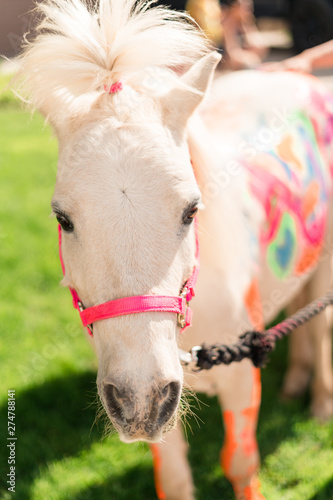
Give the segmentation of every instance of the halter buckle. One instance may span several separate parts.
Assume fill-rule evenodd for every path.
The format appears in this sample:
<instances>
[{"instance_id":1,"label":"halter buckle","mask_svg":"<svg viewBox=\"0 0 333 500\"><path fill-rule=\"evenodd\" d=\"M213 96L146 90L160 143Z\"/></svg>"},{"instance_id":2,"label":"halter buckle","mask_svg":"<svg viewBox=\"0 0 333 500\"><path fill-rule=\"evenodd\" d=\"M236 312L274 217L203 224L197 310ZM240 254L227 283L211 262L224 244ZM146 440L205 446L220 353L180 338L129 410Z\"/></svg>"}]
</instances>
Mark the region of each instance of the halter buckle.
<instances>
[{"instance_id":1,"label":"halter buckle","mask_svg":"<svg viewBox=\"0 0 333 500\"><path fill-rule=\"evenodd\" d=\"M189 301L186 300L185 310L181 313L178 313L177 316L177 325L181 327L182 329L186 327L186 324L187 310L189 306ZM180 295L183 299L186 299L188 292L188 291L187 287L184 287L184 288Z\"/></svg>"}]
</instances>

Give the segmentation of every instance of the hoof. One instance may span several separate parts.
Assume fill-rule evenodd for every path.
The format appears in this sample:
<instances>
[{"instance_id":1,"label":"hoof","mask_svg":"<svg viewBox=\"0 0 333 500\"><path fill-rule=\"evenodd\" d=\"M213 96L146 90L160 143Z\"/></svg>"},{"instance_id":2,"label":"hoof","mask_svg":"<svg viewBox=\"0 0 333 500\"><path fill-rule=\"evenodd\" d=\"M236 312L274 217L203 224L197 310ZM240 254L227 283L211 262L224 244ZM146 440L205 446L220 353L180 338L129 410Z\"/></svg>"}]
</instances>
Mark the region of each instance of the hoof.
<instances>
[{"instance_id":1,"label":"hoof","mask_svg":"<svg viewBox=\"0 0 333 500\"><path fill-rule=\"evenodd\" d=\"M240 485L239 485L235 487L234 485L234 489L236 500L266 500L264 496L261 494L260 489L260 484L257 477L254 477L247 486L240 487Z\"/></svg>"},{"instance_id":2,"label":"hoof","mask_svg":"<svg viewBox=\"0 0 333 500\"><path fill-rule=\"evenodd\" d=\"M306 391L309 386L310 382L311 375L311 371L308 367L302 366L298 366L288 370L287 374L286 374L281 394L282 399L286 400L297 399L301 397Z\"/></svg>"},{"instance_id":3,"label":"hoof","mask_svg":"<svg viewBox=\"0 0 333 500\"><path fill-rule=\"evenodd\" d=\"M330 396L323 397L314 399L311 405L311 415L319 421L319 422L324 423L328 421L333 418L333 397Z\"/></svg>"}]
</instances>

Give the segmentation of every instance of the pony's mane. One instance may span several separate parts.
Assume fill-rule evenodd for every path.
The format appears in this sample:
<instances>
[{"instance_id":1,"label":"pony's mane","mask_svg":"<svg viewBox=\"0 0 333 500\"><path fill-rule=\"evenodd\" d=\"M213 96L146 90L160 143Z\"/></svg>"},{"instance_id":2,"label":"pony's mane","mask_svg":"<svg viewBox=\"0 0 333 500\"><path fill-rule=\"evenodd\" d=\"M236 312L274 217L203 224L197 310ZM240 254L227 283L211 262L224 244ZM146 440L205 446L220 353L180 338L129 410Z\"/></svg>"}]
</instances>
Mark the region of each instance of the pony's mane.
<instances>
[{"instance_id":1,"label":"pony's mane","mask_svg":"<svg viewBox=\"0 0 333 500\"><path fill-rule=\"evenodd\" d=\"M147 68L168 69L175 75L186 68L208 51L208 42L186 14L182 14L160 7L150 7L156 1L138 0L100 0L96 3L88 0L47 0L36 7L37 15L41 19L36 29L36 35L32 42L26 41L20 59L20 75L25 79L22 87L29 98L29 103L52 119L52 114L61 111L58 107L69 109L77 99L82 103L82 96L102 93L105 87L121 79L137 89L144 79L144 73Z\"/></svg>"}]
</instances>

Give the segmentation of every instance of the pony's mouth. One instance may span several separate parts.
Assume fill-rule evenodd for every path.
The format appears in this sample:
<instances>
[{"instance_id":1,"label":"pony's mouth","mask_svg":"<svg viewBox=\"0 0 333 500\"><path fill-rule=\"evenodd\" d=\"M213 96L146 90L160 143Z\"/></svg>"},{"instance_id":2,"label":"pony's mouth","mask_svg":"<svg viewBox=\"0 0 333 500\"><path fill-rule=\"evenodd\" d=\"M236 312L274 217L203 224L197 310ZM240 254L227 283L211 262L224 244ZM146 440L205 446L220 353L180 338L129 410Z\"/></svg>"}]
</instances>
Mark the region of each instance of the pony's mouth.
<instances>
[{"instance_id":1,"label":"pony's mouth","mask_svg":"<svg viewBox=\"0 0 333 500\"><path fill-rule=\"evenodd\" d=\"M155 443L160 442L165 434L171 429L169 425L166 426L166 428L162 429L149 433L146 432L146 426L145 424L141 427L140 423L138 426L130 427L128 430L127 427L118 430L119 437L122 442L127 443L131 443L139 441L143 441L149 443Z\"/></svg>"},{"instance_id":2,"label":"pony's mouth","mask_svg":"<svg viewBox=\"0 0 333 500\"><path fill-rule=\"evenodd\" d=\"M111 419L109 413L108 416L112 424L117 432L121 441L125 443L131 443L139 441L143 441L149 443L156 443L161 441L165 434L166 434L176 426L177 420L177 410L172 417L164 426L160 427L157 425L152 424L152 422L148 420L140 422L132 422L121 425L115 421Z\"/></svg>"}]
</instances>

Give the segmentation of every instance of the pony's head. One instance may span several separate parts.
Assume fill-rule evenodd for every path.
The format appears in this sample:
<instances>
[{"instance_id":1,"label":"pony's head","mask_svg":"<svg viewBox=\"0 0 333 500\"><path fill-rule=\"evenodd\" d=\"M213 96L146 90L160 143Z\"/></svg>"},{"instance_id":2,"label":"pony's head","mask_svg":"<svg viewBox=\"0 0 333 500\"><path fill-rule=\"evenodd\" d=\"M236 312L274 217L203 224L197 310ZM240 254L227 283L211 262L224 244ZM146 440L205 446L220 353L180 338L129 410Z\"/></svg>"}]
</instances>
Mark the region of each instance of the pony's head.
<instances>
[{"instance_id":1,"label":"pony's head","mask_svg":"<svg viewBox=\"0 0 333 500\"><path fill-rule=\"evenodd\" d=\"M62 227L62 253L66 271L63 284L75 289L86 308L114 299L140 295L178 295L195 266L195 239L193 219L200 204L200 194L191 164L186 137L187 122L203 98L219 58L216 53L205 54L207 47L203 37L180 15L161 9L147 9L144 2L136 3L132 0L101 0L98 8L91 10L79 0L49 0L40 7L44 14L37 39L26 46L21 59L22 71L34 105L49 119L59 139L59 166L52 208ZM100 397L109 416L124 441L146 440L157 441L174 420L181 393L182 375L177 346L178 327L176 313L145 312L98 321L94 325L94 340L99 362L97 383ZM191 67L180 77L180 68Z\"/></svg>"}]
</instances>

